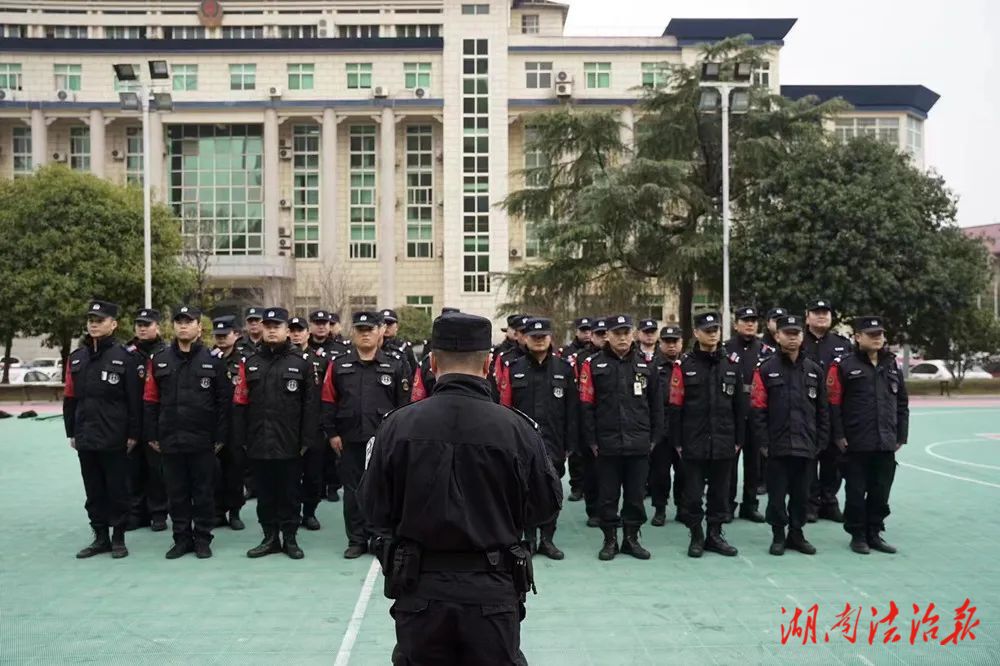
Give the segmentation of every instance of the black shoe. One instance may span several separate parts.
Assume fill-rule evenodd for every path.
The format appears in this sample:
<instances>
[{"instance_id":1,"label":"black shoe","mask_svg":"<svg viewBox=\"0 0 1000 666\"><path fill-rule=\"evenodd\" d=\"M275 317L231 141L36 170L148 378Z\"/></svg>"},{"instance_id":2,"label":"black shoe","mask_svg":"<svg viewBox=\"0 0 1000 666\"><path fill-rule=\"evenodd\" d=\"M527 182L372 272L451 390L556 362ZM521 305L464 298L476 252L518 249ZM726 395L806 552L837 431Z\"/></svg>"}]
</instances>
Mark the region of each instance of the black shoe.
<instances>
[{"instance_id":1,"label":"black shoe","mask_svg":"<svg viewBox=\"0 0 1000 666\"><path fill-rule=\"evenodd\" d=\"M604 543L598 554L598 558L603 561L607 561L611 560L618 554L619 550L617 539L617 528L613 527L602 527L604 534Z\"/></svg>"},{"instance_id":2,"label":"black shoe","mask_svg":"<svg viewBox=\"0 0 1000 666\"><path fill-rule=\"evenodd\" d=\"M177 559L194 550L194 546L189 540L182 540L174 543L172 547L165 553L165 558L170 560Z\"/></svg>"},{"instance_id":3,"label":"black shoe","mask_svg":"<svg viewBox=\"0 0 1000 666\"><path fill-rule=\"evenodd\" d=\"M554 560L560 560L564 559L564 554L549 538L542 538L539 542L536 552Z\"/></svg>"},{"instance_id":4,"label":"black shoe","mask_svg":"<svg viewBox=\"0 0 1000 666\"><path fill-rule=\"evenodd\" d=\"M804 535L801 529L790 529L785 544L787 548L794 550L807 555L813 555L817 552L815 547L805 539Z\"/></svg>"},{"instance_id":5,"label":"black shoe","mask_svg":"<svg viewBox=\"0 0 1000 666\"><path fill-rule=\"evenodd\" d=\"M257 546L247 551L247 557L252 558L257 558L272 554L281 552L281 545L278 538L278 529L270 527L264 527L264 537L261 543Z\"/></svg>"},{"instance_id":6,"label":"black shoe","mask_svg":"<svg viewBox=\"0 0 1000 666\"><path fill-rule=\"evenodd\" d=\"M587 519L586 523L587 527L594 528L600 527L600 520L597 516L592 516Z\"/></svg>"},{"instance_id":7,"label":"black shoe","mask_svg":"<svg viewBox=\"0 0 1000 666\"><path fill-rule=\"evenodd\" d=\"M642 560L649 560L652 554L638 542L639 531L638 527L626 527L622 529L624 533L621 549L621 553L631 555L636 558Z\"/></svg>"},{"instance_id":8,"label":"black shoe","mask_svg":"<svg viewBox=\"0 0 1000 666\"><path fill-rule=\"evenodd\" d=\"M344 552L344 559L357 559L368 552L367 544L350 544Z\"/></svg>"},{"instance_id":9,"label":"black shoe","mask_svg":"<svg viewBox=\"0 0 1000 666\"><path fill-rule=\"evenodd\" d=\"M837 505L833 504L834 505L826 505L820 508L818 514L818 518L822 518L828 520L839 523L844 523L844 518L842 513Z\"/></svg>"},{"instance_id":10,"label":"black shoe","mask_svg":"<svg viewBox=\"0 0 1000 666\"><path fill-rule=\"evenodd\" d=\"M853 535L850 543L850 547L853 552L866 555L870 554L871 550L868 543L863 535Z\"/></svg>"},{"instance_id":11,"label":"black shoe","mask_svg":"<svg viewBox=\"0 0 1000 666\"><path fill-rule=\"evenodd\" d=\"M299 559L303 559L304 553L297 543L295 529L283 530L283 550L289 558L297 560Z\"/></svg>"},{"instance_id":12,"label":"black shoe","mask_svg":"<svg viewBox=\"0 0 1000 666\"><path fill-rule=\"evenodd\" d=\"M125 530L121 527L115 527L112 534L111 541L111 554L113 559L120 559L128 556L129 553L125 544Z\"/></svg>"},{"instance_id":13,"label":"black shoe","mask_svg":"<svg viewBox=\"0 0 1000 666\"><path fill-rule=\"evenodd\" d=\"M194 551L198 559L204 559L211 558L213 554L208 541L196 540L194 544Z\"/></svg>"},{"instance_id":14,"label":"black shoe","mask_svg":"<svg viewBox=\"0 0 1000 666\"><path fill-rule=\"evenodd\" d=\"M150 527L152 531L157 532L165 531L167 528L166 519L161 517L152 518Z\"/></svg>"},{"instance_id":15,"label":"black shoe","mask_svg":"<svg viewBox=\"0 0 1000 666\"><path fill-rule=\"evenodd\" d=\"M870 549L889 554L894 554L897 552L897 548L889 544L883 540L878 532L871 532L867 539L867 544L869 545Z\"/></svg>"},{"instance_id":16,"label":"black shoe","mask_svg":"<svg viewBox=\"0 0 1000 666\"><path fill-rule=\"evenodd\" d=\"M651 525L656 527L664 526L666 522L665 508L656 508L653 518L651 520Z\"/></svg>"},{"instance_id":17,"label":"black shoe","mask_svg":"<svg viewBox=\"0 0 1000 666\"><path fill-rule=\"evenodd\" d=\"M85 559L100 554L111 552L111 543L109 537L108 528L93 528L94 536L94 541L76 554L76 559Z\"/></svg>"},{"instance_id":18,"label":"black shoe","mask_svg":"<svg viewBox=\"0 0 1000 666\"><path fill-rule=\"evenodd\" d=\"M742 519L757 523L765 523L765 517L760 513L756 507L743 504L740 508L738 516Z\"/></svg>"},{"instance_id":19,"label":"black shoe","mask_svg":"<svg viewBox=\"0 0 1000 666\"><path fill-rule=\"evenodd\" d=\"M785 543L786 539L784 527L782 526L772 526L772 542L769 548L769 552L771 555L780 556L784 554L786 546Z\"/></svg>"},{"instance_id":20,"label":"black shoe","mask_svg":"<svg viewBox=\"0 0 1000 666\"><path fill-rule=\"evenodd\" d=\"M229 519L228 524L231 529L235 531L239 531L245 529L245 524L241 519L239 514L239 510L233 510L229 512Z\"/></svg>"},{"instance_id":21,"label":"black shoe","mask_svg":"<svg viewBox=\"0 0 1000 666\"><path fill-rule=\"evenodd\" d=\"M583 499L583 493L580 489L571 490L567 500L574 502L579 501Z\"/></svg>"},{"instance_id":22,"label":"black shoe","mask_svg":"<svg viewBox=\"0 0 1000 666\"><path fill-rule=\"evenodd\" d=\"M315 531L321 529L321 525L318 520L314 515L310 515L304 517L302 521L302 526L306 529L311 531Z\"/></svg>"},{"instance_id":23,"label":"black shoe","mask_svg":"<svg viewBox=\"0 0 1000 666\"><path fill-rule=\"evenodd\" d=\"M816 523L818 520L818 512L811 508L806 511L806 521L809 523Z\"/></svg>"},{"instance_id":24,"label":"black shoe","mask_svg":"<svg viewBox=\"0 0 1000 666\"><path fill-rule=\"evenodd\" d=\"M703 555L705 544L705 536L702 526L699 524L690 528L691 538L688 550L688 556L694 558L699 558Z\"/></svg>"},{"instance_id":25,"label":"black shoe","mask_svg":"<svg viewBox=\"0 0 1000 666\"><path fill-rule=\"evenodd\" d=\"M149 518L132 516L129 516L126 521L124 528L125 531L133 531L141 528L150 526L150 522Z\"/></svg>"},{"instance_id":26,"label":"black shoe","mask_svg":"<svg viewBox=\"0 0 1000 666\"><path fill-rule=\"evenodd\" d=\"M710 525L704 548L708 551L715 552L721 555L732 557L738 555L738 550L726 541L719 525Z\"/></svg>"},{"instance_id":27,"label":"black shoe","mask_svg":"<svg viewBox=\"0 0 1000 666\"><path fill-rule=\"evenodd\" d=\"M327 488L326 497L327 501L334 502L339 502L340 498L336 487L331 486Z\"/></svg>"},{"instance_id":28,"label":"black shoe","mask_svg":"<svg viewBox=\"0 0 1000 666\"><path fill-rule=\"evenodd\" d=\"M725 524L729 524L733 522L734 520L734 513L731 511L727 513L723 519L723 523Z\"/></svg>"}]
</instances>

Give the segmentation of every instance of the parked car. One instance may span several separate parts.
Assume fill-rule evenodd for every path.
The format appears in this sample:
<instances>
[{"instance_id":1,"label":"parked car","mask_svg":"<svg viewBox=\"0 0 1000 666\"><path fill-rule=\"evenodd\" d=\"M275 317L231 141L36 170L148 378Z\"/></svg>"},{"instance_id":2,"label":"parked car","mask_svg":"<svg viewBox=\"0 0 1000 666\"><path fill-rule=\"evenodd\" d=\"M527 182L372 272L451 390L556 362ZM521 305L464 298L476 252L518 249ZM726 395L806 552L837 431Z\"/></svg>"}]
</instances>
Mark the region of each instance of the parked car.
<instances>
[{"instance_id":1,"label":"parked car","mask_svg":"<svg viewBox=\"0 0 1000 666\"><path fill-rule=\"evenodd\" d=\"M44 383L59 382L59 371L52 373L45 371L45 369L40 369L32 368L26 370L18 383Z\"/></svg>"},{"instance_id":2,"label":"parked car","mask_svg":"<svg viewBox=\"0 0 1000 666\"><path fill-rule=\"evenodd\" d=\"M952 374L948 369L945 360L923 360L910 368L910 375L908 379L918 381L950 381L954 378ZM991 379L992 375L979 366L973 366L965 372L964 379Z\"/></svg>"},{"instance_id":3,"label":"parked car","mask_svg":"<svg viewBox=\"0 0 1000 666\"><path fill-rule=\"evenodd\" d=\"M28 364L28 367L35 368L40 368L50 372L54 369L62 367L62 360L58 357L41 357L35 359Z\"/></svg>"}]
</instances>

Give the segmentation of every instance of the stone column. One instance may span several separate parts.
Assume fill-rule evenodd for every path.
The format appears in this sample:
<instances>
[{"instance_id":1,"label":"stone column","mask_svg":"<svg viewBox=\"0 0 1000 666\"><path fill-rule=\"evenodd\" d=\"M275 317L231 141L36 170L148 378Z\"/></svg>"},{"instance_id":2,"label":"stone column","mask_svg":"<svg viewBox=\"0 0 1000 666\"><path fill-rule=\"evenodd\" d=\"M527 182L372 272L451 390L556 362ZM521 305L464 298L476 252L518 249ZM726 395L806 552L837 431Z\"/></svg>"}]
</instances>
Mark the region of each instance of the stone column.
<instances>
[{"instance_id":1,"label":"stone column","mask_svg":"<svg viewBox=\"0 0 1000 666\"><path fill-rule=\"evenodd\" d=\"M622 143L626 150L635 150L635 128L634 113L631 107L626 106L622 109L621 120L623 126L620 134Z\"/></svg>"},{"instance_id":2,"label":"stone column","mask_svg":"<svg viewBox=\"0 0 1000 666\"><path fill-rule=\"evenodd\" d=\"M264 110L263 143L263 170L264 232L264 255L277 255L279 243L278 227L280 214L279 161L279 128L276 108L269 108Z\"/></svg>"},{"instance_id":3,"label":"stone column","mask_svg":"<svg viewBox=\"0 0 1000 666\"><path fill-rule=\"evenodd\" d=\"M99 109L90 109L89 129L90 131L91 172L96 176L104 178L106 170L105 168L106 158L105 124L103 111Z\"/></svg>"},{"instance_id":4,"label":"stone column","mask_svg":"<svg viewBox=\"0 0 1000 666\"><path fill-rule=\"evenodd\" d=\"M339 230L337 224L337 184L336 175L337 121L334 109L327 108L323 110L321 133L320 213L320 258L327 265L338 262L337 245Z\"/></svg>"},{"instance_id":5,"label":"stone column","mask_svg":"<svg viewBox=\"0 0 1000 666\"><path fill-rule=\"evenodd\" d=\"M377 185L379 196L377 245L379 273L378 306L382 308L396 308L396 249L395 216L396 191L395 174L396 149L395 140L395 116L392 107L383 107L381 114L379 144L379 174Z\"/></svg>"},{"instance_id":6,"label":"stone column","mask_svg":"<svg viewBox=\"0 0 1000 666\"><path fill-rule=\"evenodd\" d=\"M48 143L47 139L48 135L46 119L44 113L41 109L32 109L31 114L32 166L36 169L46 164L49 160Z\"/></svg>"}]
</instances>

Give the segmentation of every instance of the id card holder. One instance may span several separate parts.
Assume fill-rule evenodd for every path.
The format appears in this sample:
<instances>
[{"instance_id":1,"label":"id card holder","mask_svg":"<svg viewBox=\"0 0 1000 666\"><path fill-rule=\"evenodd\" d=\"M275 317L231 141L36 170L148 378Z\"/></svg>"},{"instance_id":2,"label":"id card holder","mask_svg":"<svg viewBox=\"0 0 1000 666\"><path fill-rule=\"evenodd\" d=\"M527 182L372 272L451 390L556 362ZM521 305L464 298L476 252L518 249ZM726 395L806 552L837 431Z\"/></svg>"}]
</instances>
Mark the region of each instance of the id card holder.
<instances>
[{"instance_id":1,"label":"id card holder","mask_svg":"<svg viewBox=\"0 0 1000 666\"><path fill-rule=\"evenodd\" d=\"M635 396L641 396L643 389L641 382L635 381L633 384L633 392Z\"/></svg>"}]
</instances>

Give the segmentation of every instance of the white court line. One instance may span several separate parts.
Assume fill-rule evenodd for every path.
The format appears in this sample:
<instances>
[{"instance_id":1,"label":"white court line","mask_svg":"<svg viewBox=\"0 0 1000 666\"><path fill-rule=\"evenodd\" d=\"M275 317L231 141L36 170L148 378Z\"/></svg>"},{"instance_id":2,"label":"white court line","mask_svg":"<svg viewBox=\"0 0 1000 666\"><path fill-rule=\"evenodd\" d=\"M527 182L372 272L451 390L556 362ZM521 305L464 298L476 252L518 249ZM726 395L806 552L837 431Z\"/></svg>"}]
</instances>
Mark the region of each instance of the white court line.
<instances>
[{"instance_id":1,"label":"white court line","mask_svg":"<svg viewBox=\"0 0 1000 666\"><path fill-rule=\"evenodd\" d=\"M943 408L931 411L911 411L909 416L915 416L938 415L936 416L955 414L982 413L989 411L1000 411L1000 408L992 407L982 407L975 409L964 409L954 410L947 408Z\"/></svg>"},{"instance_id":2,"label":"white court line","mask_svg":"<svg viewBox=\"0 0 1000 666\"><path fill-rule=\"evenodd\" d=\"M341 643L334 666L347 666L369 602L380 567L378 560L373 559L355 606L349 623Z\"/></svg>"},{"instance_id":3,"label":"white court line","mask_svg":"<svg viewBox=\"0 0 1000 666\"><path fill-rule=\"evenodd\" d=\"M978 434L976 438L948 440L936 442L929 444L924 448L925 452L933 457L956 464L967 466L1000 471L1000 466L965 461L948 457L934 452L933 449L940 445L970 442L986 442L992 439L984 434Z\"/></svg>"},{"instance_id":4,"label":"white court line","mask_svg":"<svg viewBox=\"0 0 1000 666\"><path fill-rule=\"evenodd\" d=\"M983 481L976 479L954 475L936 470L911 464L912 463L898 462L899 465L942 476L953 479L1000 489L1000 484L996 484Z\"/></svg>"},{"instance_id":5,"label":"white court line","mask_svg":"<svg viewBox=\"0 0 1000 666\"><path fill-rule=\"evenodd\" d=\"M860 660L869 666L874 666L873 662L868 659L868 658L861 654L860 654L858 655L857 655Z\"/></svg>"}]
</instances>

